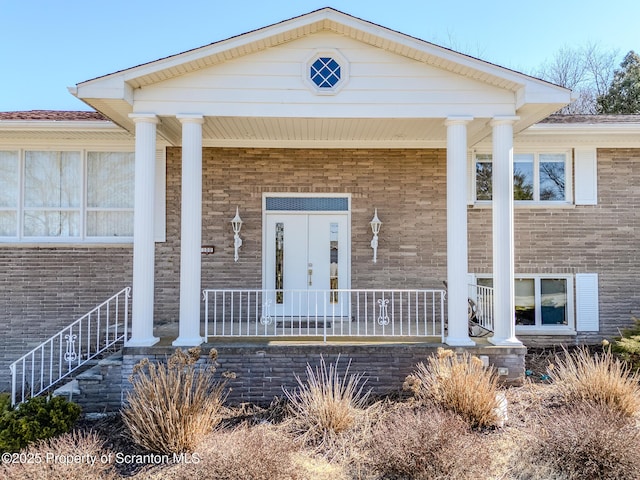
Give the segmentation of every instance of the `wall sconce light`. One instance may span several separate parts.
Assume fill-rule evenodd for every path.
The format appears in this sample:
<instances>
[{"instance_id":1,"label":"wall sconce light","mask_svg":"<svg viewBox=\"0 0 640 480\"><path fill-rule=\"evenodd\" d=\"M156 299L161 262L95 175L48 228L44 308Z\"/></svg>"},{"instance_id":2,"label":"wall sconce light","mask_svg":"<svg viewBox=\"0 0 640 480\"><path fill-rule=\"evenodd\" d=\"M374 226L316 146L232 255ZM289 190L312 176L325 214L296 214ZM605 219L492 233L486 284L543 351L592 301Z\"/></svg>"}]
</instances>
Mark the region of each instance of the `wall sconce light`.
<instances>
[{"instance_id":1,"label":"wall sconce light","mask_svg":"<svg viewBox=\"0 0 640 480\"><path fill-rule=\"evenodd\" d=\"M238 208L237 206L235 217L231 220L232 226L234 233L234 261L237 262L239 258L238 251L242 244L242 240L239 235L243 222L239 215Z\"/></svg>"},{"instance_id":2,"label":"wall sconce light","mask_svg":"<svg viewBox=\"0 0 640 480\"><path fill-rule=\"evenodd\" d=\"M373 235L372 241L371 242L371 246L374 252L373 255L373 263L377 263L378 234L380 230L382 223L378 217L377 212L377 207L375 210L374 216L370 223Z\"/></svg>"}]
</instances>

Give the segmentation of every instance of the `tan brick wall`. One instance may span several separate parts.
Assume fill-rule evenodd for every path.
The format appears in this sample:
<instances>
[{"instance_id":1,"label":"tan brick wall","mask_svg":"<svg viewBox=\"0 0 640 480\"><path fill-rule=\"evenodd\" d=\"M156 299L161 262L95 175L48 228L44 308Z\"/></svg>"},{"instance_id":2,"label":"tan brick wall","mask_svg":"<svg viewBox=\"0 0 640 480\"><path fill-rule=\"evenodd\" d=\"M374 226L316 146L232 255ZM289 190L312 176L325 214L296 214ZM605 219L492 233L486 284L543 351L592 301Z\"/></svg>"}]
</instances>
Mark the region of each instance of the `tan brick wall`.
<instances>
[{"instance_id":1,"label":"tan brick wall","mask_svg":"<svg viewBox=\"0 0 640 480\"><path fill-rule=\"evenodd\" d=\"M202 256L202 284L204 288L240 287L251 288L261 287L262 192L315 192L352 193L352 284L354 288L394 287L439 287L446 276L446 152L442 150L382 150L205 148L203 154L203 244L216 245L216 254ZM552 209L516 209L516 271L524 273L599 273L601 325L604 336L615 335L619 326L631 323L631 315L640 316L640 294L636 285L640 264L638 245L640 190L640 150L599 150L599 205ZM97 247L49 247L35 248L0 246L0 318L5 332L0 343L0 371L6 372L9 362L131 282L131 246ZM179 290L180 188L180 148L169 148L167 155L167 242L156 245L156 322L161 323L177 321ZM470 270L481 273L491 272L491 209L470 209L468 214ZM238 205L244 222L242 231L243 245L238 263L233 262L233 235L230 222ZM377 265L372 263L370 222L375 206L383 223ZM1 373L0 388L6 388L8 375Z\"/></svg>"},{"instance_id":2,"label":"tan brick wall","mask_svg":"<svg viewBox=\"0 0 640 480\"><path fill-rule=\"evenodd\" d=\"M27 247L0 246L0 322L4 331L0 340L0 392L9 388L9 364L125 287L131 285L132 246L119 246L107 247L91 246L73 247L52 245L31 248Z\"/></svg>"},{"instance_id":3,"label":"tan brick wall","mask_svg":"<svg viewBox=\"0 0 640 480\"><path fill-rule=\"evenodd\" d=\"M203 154L203 244L216 246L215 254L202 256L202 288L260 288L262 283L262 197L264 192L312 192L351 193L352 200L352 288L396 287L441 288L446 275L446 152L442 150L382 150L205 148ZM179 268L180 148L170 148L167 153L167 242L158 246L156 289L158 303L157 314L161 321L172 321L178 316ZM230 222L237 205L244 223L241 234L243 242L238 263L233 262L233 234ZM370 222L376 206L383 224L380 236L377 265L372 263L371 235Z\"/></svg>"},{"instance_id":4,"label":"tan brick wall","mask_svg":"<svg viewBox=\"0 0 640 480\"><path fill-rule=\"evenodd\" d=\"M640 316L640 292L636 285L640 269L640 257L638 235L640 231L640 149L598 149L598 206L577 206L570 208L524 208L516 207L514 216L515 228L515 273L556 273L560 274L599 273L599 291L601 335L590 335L594 339L617 335L619 326L632 324L631 316ZM471 271L490 274L492 260L491 231L491 209L480 209L474 208L469 210L469 267Z\"/></svg>"}]
</instances>

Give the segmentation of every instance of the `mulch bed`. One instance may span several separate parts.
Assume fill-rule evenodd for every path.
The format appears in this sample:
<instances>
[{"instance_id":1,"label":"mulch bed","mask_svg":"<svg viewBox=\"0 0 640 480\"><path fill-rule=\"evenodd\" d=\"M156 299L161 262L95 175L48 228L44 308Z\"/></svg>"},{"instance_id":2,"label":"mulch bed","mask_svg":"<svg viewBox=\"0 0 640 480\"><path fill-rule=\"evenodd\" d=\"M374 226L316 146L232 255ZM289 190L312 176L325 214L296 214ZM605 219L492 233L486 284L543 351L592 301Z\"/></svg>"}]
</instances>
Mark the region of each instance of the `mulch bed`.
<instances>
[{"instance_id":1,"label":"mulch bed","mask_svg":"<svg viewBox=\"0 0 640 480\"><path fill-rule=\"evenodd\" d=\"M96 433L105 440L105 447L115 453L120 452L129 455L142 455L149 453L137 445L131 440L119 414L115 414L97 420L84 418L79 421L75 428L79 430L89 430ZM274 399L271 405L265 408L251 404L243 404L228 410L220 427L231 427L243 423L247 423L252 425L264 422L277 423L281 422L286 416L286 401L282 399ZM525 360L527 374L525 382L537 384L542 388L550 383L547 373L548 365L554 363L557 357L564 357L565 351L562 347L530 347L528 351ZM537 401L531 397L531 390L524 387L514 387L507 390L507 396L509 400L509 422L515 426L525 420L526 411L532 402ZM115 464L118 474L124 477L130 477L155 467L142 463ZM371 400L383 400L391 402L402 402L407 401L407 393L399 391L383 396L377 396ZM588 348L594 353L601 353L603 348L600 344ZM566 351L572 352L579 347L572 346L566 347Z\"/></svg>"}]
</instances>

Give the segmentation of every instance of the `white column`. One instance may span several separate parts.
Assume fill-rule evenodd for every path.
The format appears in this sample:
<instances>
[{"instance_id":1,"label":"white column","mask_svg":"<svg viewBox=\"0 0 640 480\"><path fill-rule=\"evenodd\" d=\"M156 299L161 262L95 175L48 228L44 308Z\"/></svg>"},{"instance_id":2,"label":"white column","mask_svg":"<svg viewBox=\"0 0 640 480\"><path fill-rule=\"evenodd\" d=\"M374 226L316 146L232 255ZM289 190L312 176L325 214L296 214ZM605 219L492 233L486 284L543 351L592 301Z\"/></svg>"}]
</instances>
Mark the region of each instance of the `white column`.
<instances>
[{"instance_id":1,"label":"white column","mask_svg":"<svg viewBox=\"0 0 640 480\"><path fill-rule=\"evenodd\" d=\"M467 283L468 269L467 221L467 125L473 117L449 117L445 123L447 127L447 275L448 291L447 295L448 315L448 334L445 341L449 346L472 346L476 344L468 336L468 287Z\"/></svg>"},{"instance_id":2,"label":"white column","mask_svg":"<svg viewBox=\"0 0 640 480\"><path fill-rule=\"evenodd\" d=\"M492 172L493 180L492 184L493 212L493 275L494 297L494 335L488 340L495 345L516 346L522 345L515 335L514 263L513 179L513 124L519 117L495 117L491 123L493 130L493 163Z\"/></svg>"},{"instance_id":3,"label":"white column","mask_svg":"<svg viewBox=\"0 0 640 480\"><path fill-rule=\"evenodd\" d=\"M135 177L134 210L134 231L132 301L132 314L131 339L127 342L127 346L151 346L157 342L158 338L153 336L155 255L154 228L155 169L156 155L156 126L158 119L155 114L131 114L130 118L135 122Z\"/></svg>"},{"instance_id":4,"label":"white column","mask_svg":"<svg viewBox=\"0 0 640 480\"><path fill-rule=\"evenodd\" d=\"M173 342L173 346L196 346L203 342L200 332L201 265L202 211L202 125L205 119L200 115L178 115L177 117L182 124L182 186L180 280L180 302L179 337Z\"/></svg>"}]
</instances>

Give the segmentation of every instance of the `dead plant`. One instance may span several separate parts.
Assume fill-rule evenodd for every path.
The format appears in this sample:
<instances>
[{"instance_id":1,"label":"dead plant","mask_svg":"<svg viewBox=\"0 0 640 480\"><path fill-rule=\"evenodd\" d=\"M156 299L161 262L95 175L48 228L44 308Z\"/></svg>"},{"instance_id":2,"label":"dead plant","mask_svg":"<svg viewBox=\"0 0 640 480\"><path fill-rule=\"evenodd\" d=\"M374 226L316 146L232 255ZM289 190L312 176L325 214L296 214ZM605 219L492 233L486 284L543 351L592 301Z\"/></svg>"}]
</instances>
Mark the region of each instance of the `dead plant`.
<instances>
[{"instance_id":1,"label":"dead plant","mask_svg":"<svg viewBox=\"0 0 640 480\"><path fill-rule=\"evenodd\" d=\"M536 480L541 479L551 479L579 480L586 479L617 480L640 478L640 430L634 420L601 404L578 403L567 406L545 411L538 416L520 436L520 441L513 443L512 457L508 464L511 478Z\"/></svg>"},{"instance_id":2,"label":"dead plant","mask_svg":"<svg viewBox=\"0 0 640 480\"><path fill-rule=\"evenodd\" d=\"M405 407L397 410L382 420L374 427L369 446L371 468L383 478L440 479L474 479L487 478L485 474L490 462L489 452L477 444L483 439L471 431L469 425L462 419L452 412L431 406L414 409Z\"/></svg>"},{"instance_id":3,"label":"dead plant","mask_svg":"<svg viewBox=\"0 0 640 480\"><path fill-rule=\"evenodd\" d=\"M123 421L128 428L135 443L150 451L169 454L173 453L192 452L205 435L211 432L221 419L221 408L226 397L224 381L218 381L214 379L216 351L212 350L209 356L209 363L204 365L197 363L200 358L200 348L196 347L184 352L179 349L164 362L156 364L144 359L135 366L130 380L134 388L127 396L127 402L122 411Z\"/></svg>"},{"instance_id":4,"label":"dead plant","mask_svg":"<svg viewBox=\"0 0 640 480\"><path fill-rule=\"evenodd\" d=\"M292 414L290 425L294 434L314 444L322 444L329 436L341 433L352 429L363 413L370 392L363 389L367 380L363 380L363 374L349 374L350 361L341 377L338 370L339 356L335 364L327 364L321 355L319 366L314 369L308 364L306 370L307 378L306 382L296 375L296 379L299 387L293 391L283 390L289 401L289 407Z\"/></svg>"},{"instance_id":5,"label":"dead plant","mask_svg":"<svg viewBox=\"0 0 640 480\"><path fill-rule=\"evenodd\" d=\"M38 442L25 449L19 453L16 462L0 464L0 477L9 480L113 480L120 478L113 465L114 454L105 448L103 440L92 432L80 432L76 431Z\"/></svg>"},{"instance_id":6,"label":"dead plant","mask_svg":"<svg viewBox=\"0 0 640 480\"><path fill-rule=\"evenodd\" d=\"M480 359L467 353L457 354L451 350L439 348L437 354L428 358L426 363L420 362L413 373L407 377L404 388L413 391L417 399L424 403L432 403L447 410L451 410L461 416L474 428L480 428L498 425L500 421L499 414L500 401L498 397L497 375L493 369L485 367Z\"/></svg>"},{"instance_id":7,"label":"dead plant","mask_svg":"<svg viewBox=\"0 0 640 480\"><path fill-rule=\"evenodd\" d=\"M147 480L190 480L197 479L242 480L250 479L255 480L301 480L305 478L299 471L294 461L293 454L298 450L291 440L269 424L252 426L241 425L232 430L217 430L206 437L193 454L192 462L177 463L148 476Z\"/></svg>"},{"instance_id":8,"label":"dead plant","mask_svg":"<svg viewBox=\"0 0 640 480\"><path fill-rule=\"evenodd\" d=\"M628 416L637 415L640 411L640 389L639 385L640 375L632 372L628 364L615 357L609 349L601 353L592 354L586 347L582 347L571 353L564 350L563 357L556 355L555 364L550 365L548 369L554 391L568 404L585 402L596 405L601 405L614 410Z\"/></svg>"}]
</instances>

